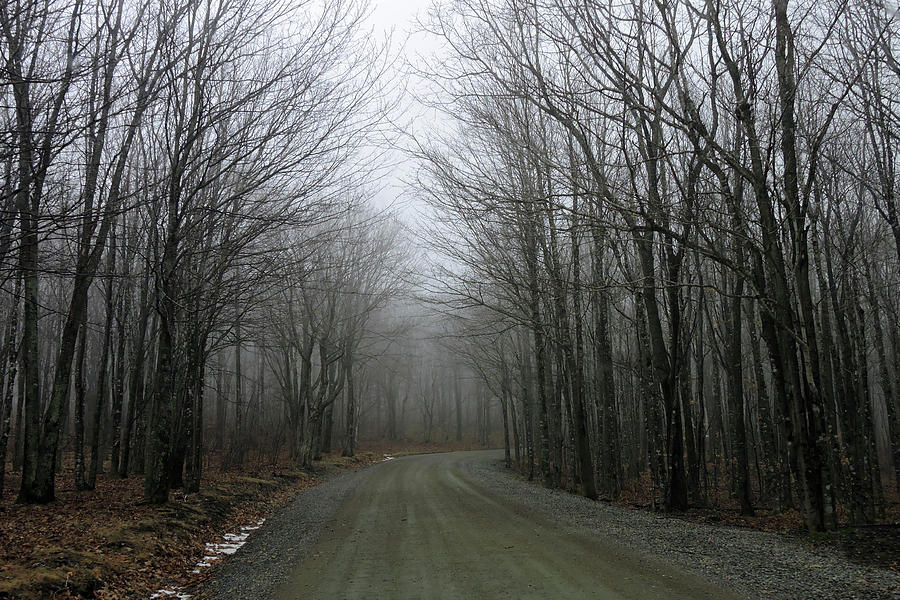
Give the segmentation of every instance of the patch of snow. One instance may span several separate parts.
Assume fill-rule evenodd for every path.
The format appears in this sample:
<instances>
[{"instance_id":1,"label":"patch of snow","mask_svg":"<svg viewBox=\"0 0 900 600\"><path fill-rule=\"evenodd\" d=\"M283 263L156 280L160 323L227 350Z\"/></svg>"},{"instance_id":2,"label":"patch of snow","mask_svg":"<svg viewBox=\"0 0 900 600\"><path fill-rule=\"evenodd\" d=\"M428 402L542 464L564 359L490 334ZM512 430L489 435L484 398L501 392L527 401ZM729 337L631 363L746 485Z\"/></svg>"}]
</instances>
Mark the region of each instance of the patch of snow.
<instances>
[{"instance_id":1,"label":"patch of snow","mask_svg":"<svg viewBox=\"0 0 900 600\"><path fill-rule=\"evenodd\" d=\"M383 454L383 458L384 457L382 462L391 460L396 458L388 454Z\"/></svg>"},{"instance_id":2,"label":"patch of snow","mask_svg":"<svg viewBox=\"0 0 900 600\"><path fill-rule=\"evenodd\" d=\"M243 531L253 531L258 529L264 524L266 519L262 518L263 519L258 520L255 525L245 526L241 527L242 532Z\"/></svg>"},{"instance_id":3,"label":"patch of snow","mask_svg":"<svg viewBox=\"0 0 900 600\"><path fill-rule=\"evenodd\" d=\"M192 574L199 574L203 568L211 567L213 562L220 559L222 555L232 555L245 544L251 532L260 528L266 520L262 518L252 525L242 526L239 533L228 533L223 536L223 541L219 543L206 543L203 558L193 567ZM150 596L151 600L156 600L164 598L173 598L177 600L191 600L191 595L183 592L176 588L171 589L162 589Z\"/></svg>"},{"instance_id":4,"label":"patch of snow","mask_svg":"<svg viewBox=\"0 0 900 600\"><path fill-rule=\"evenodd\" d=\"M162 589L150 596L151 600L154 600L160 598L174 597L178 600L190 600L192 596L189 594L180 591L176 589Z\"/></svg>"}]
</instances>

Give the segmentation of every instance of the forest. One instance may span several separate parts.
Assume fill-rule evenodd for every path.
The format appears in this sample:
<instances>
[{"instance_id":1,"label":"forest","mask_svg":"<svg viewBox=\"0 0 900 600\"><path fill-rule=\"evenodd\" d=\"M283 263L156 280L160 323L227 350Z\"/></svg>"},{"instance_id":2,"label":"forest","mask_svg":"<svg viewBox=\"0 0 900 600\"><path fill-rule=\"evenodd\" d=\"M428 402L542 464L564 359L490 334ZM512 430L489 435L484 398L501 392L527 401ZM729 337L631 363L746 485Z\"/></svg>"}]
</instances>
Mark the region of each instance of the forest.
<instances>
[{"instance_id":1,"label":"forest","mask_svg":"<svg viewBox=\"0 0 900 600\"><path fill-rule=\"evenodd\" d=\"M422 167L415 180L436 214L430 236L445 257L436 292L452 315L485 382L509 410L515 459L531 478L609 500L647 476L651 505L659 511L678 511L725 496L736 500L745 516L762 507L777 513L796 508L810 532L836 528L841 523L875 523L895 500L900 469L898 404L900 220L897 201L898 31L895 6L878 2L628 1L620 3L459 0L434 11L428 30L446 42L447 54L422 66L420 73L438 85L430 100L445 114L450 133L417 148Z\"/></svg>"},{"instance_id":2,"label":"forest","mask_svg":"<svg viewBox=\"0 0 900 600\"><path fill-rule=\"evenodd\" d=\"M437 439L437 418L445 438L462 439L463 388L476 390L459 360L442 358L435 340L439 329L413 300L421 251L396 207L374 203L383 175L381 142L390 135L387 119L398 100L388 45L365 38L367 7L356 2L156 1L5 2L0 10L3 39L3 184L0 250L2 297L0 492L8 471L16 476L18 502L49 503L61 478L79 490L94 490L98 476L144 478L143 502L165 504L173 489L198 492L206 465L227 469L288 460L301 468L336 448L353 457L360 430L369 437ZM465 403L466 422L482 422L485 393Z\"/></svg>"},{"instance_id":3,"label":"forest","mask_svg":"<svg viewBox=\"0 0 900 600\"><path fill-rule=\"evenodd\" d=\"M330 452L352 457L369 441L462 442L505 447L505 463L532 480L606 502L638 495L656 512L735 504L742 515L796 513L811 533L893 518L900 481L900 24L893 3L867 0L444 0L420 14L416 33L431 40L434 49L406 59L371 30L369 5L351 0L10 0L0 3L0 170L0 501L39 505L53 502L61 484L91 494L99 478L141 478L144 504L159 505L201 489L207 469L239 471L250 464L307 468Z\"/></svg>"}]
</instances>

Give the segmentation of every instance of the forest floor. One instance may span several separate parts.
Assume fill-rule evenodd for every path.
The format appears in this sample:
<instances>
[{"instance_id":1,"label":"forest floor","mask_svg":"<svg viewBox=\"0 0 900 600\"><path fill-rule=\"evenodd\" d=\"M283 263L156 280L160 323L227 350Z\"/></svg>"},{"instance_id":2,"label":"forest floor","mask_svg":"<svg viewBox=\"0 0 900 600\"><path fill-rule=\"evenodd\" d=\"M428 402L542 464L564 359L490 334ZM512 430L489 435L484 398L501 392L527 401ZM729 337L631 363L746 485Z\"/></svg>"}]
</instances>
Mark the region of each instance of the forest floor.
<instances>
[{"instance_id":1,"label":"forest floor","mask_svg":"<svg viewBox=\"0 0 900 600\"><path fill-rule=\"evenodd\" d=\"M15 474L8 476L4 495L0 502L0 598L43 599L149 597L158 590L188 585L202 579L210 571L193 568L209 549L209 544L245 526L256 523L303 491L347 470L355 470L385 459L380 452L362 451L354 459L341 458L339 452L326 456L309 471L249 467L242 471L212 471L205 473L200 493L185 495L173 490L169 503L159 508L141 503L144 479L137 477L122 479L100 475L94 492L75 492L71 473L64 469L57 480L57 500L45 506L29 506L14 503L19 481Z\"/></svg>"}]
</instances>

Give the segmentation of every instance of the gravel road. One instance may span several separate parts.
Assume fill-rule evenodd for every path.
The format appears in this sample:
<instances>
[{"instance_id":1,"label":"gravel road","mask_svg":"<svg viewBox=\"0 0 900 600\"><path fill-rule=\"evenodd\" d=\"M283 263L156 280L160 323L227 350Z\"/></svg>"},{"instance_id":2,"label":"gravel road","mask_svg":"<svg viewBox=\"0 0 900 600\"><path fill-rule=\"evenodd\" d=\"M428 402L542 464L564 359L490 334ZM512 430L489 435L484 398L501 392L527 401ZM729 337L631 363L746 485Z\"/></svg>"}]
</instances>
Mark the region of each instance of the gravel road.
<instances>
[{"instance_id":1,"label":"gravel road","mask_svg":"<svg viewBox=\"0 0 900 600\"><path fill-rule=\"evenodd\" d=\"M201 597L226 599L463 598L729 599L734 598L831 599L900 599L900 576L890 571L861 567L841 557L812 549L786 536L725 526L699 524L588 500L563 492L544 489L501 468L499 452L489 451L413 456L395 459L356 473L344 475L302 493L294 502L271 518L201 591Z\"/></svg>"},{"instance_id":2,"label":"gravel road","mask_svg":"<svg viewBox=\"0 0 900 600\"><path fill-rule=\"evenodd\" d=\"M332 528L331 520L336 512L373 473L377 474L378 466L337 476L317 486L305 490L287 506L267 518L264 525L250 536L245 545L221 566L215 576L198 590L188 590L200 598L223 600L260 600L272 597L278 585L284 582L303 558L307 556L318 541L322 532Z\"/></svg>"}]
</instances>

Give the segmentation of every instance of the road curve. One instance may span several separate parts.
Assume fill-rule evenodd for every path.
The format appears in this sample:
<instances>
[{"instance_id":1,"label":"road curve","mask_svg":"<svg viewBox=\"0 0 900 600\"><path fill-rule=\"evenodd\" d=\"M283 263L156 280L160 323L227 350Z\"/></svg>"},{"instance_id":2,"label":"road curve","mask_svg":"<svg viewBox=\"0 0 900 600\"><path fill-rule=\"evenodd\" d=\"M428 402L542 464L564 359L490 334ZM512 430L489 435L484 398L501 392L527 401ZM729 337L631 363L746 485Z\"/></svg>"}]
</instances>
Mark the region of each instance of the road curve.
<instances>
[{"instance_id":1,"label":"road curve","mask_svg":"<svg viewBox=\"0 0 900 600\"><path fill-rule=\"evenodd\" d=\"M570 531L566 524L530 513L476 486L463 475L460 464L473 458L473 453L450 453L403 457L378 465L337 513L313 550L297 567L275 595L278 600L345 599L457 599L550 598L729 600L738 597L700 578L620 546L613 541Z\"/></svg>"}]
</instances>

